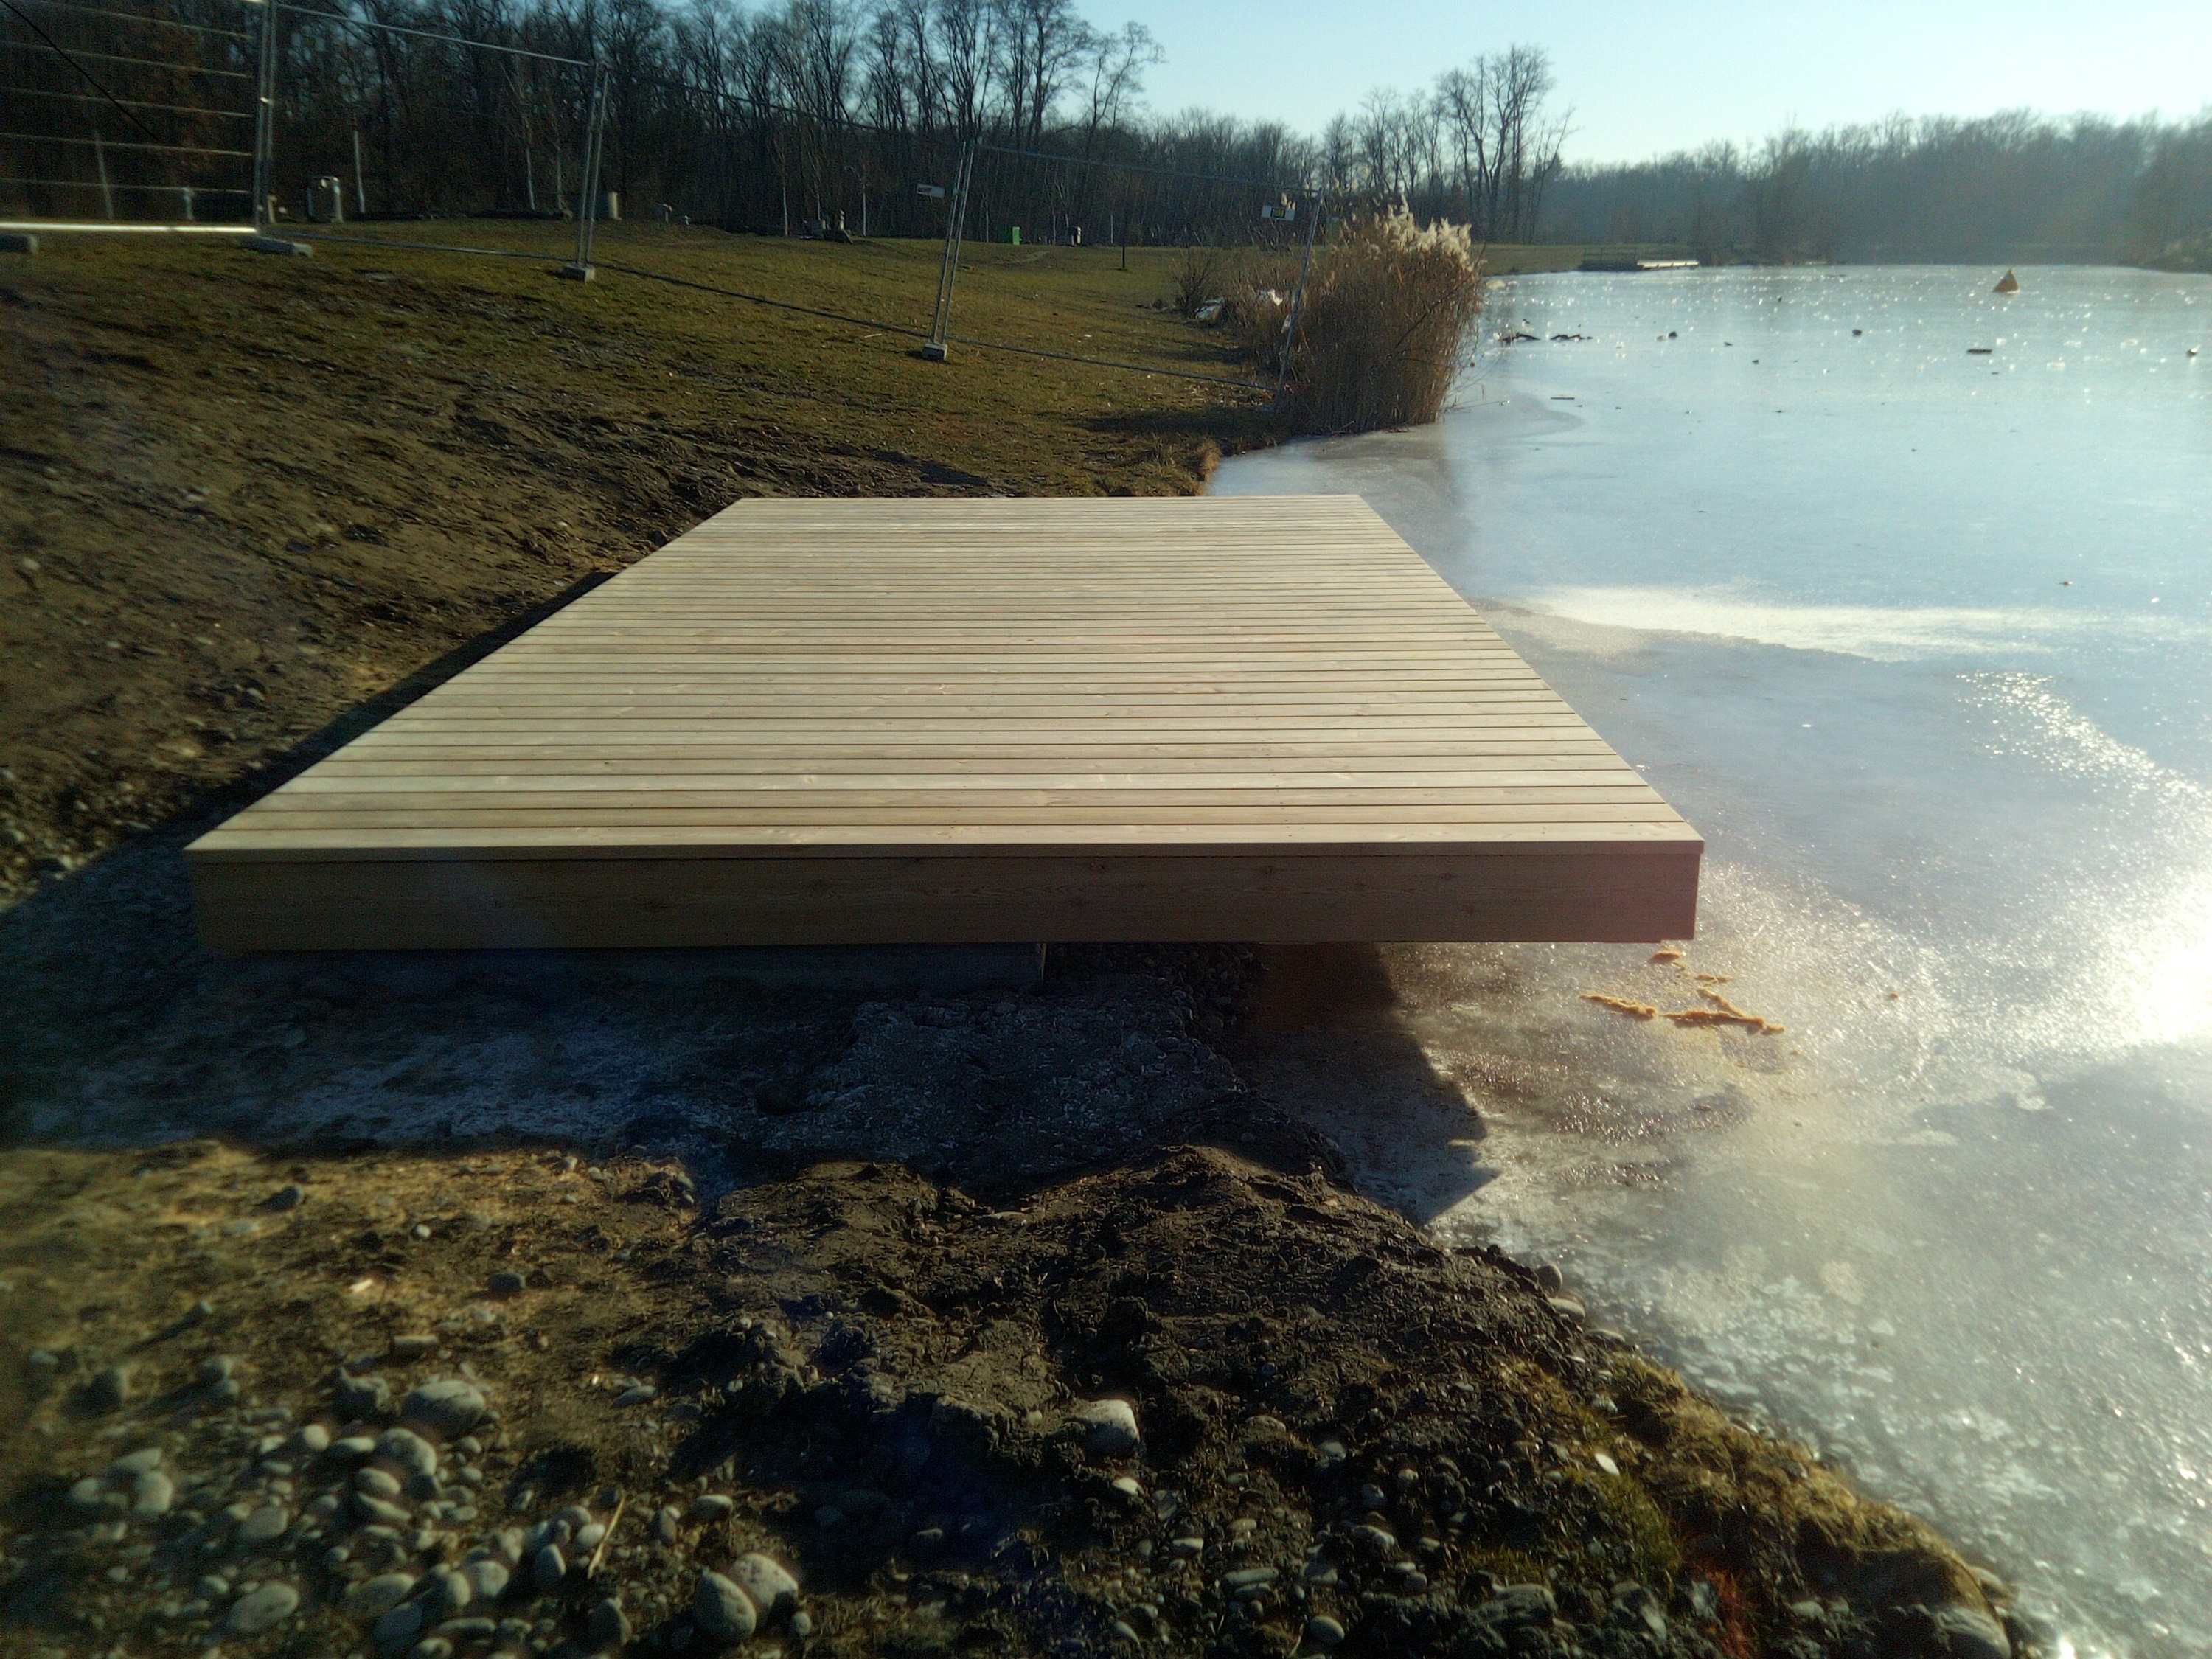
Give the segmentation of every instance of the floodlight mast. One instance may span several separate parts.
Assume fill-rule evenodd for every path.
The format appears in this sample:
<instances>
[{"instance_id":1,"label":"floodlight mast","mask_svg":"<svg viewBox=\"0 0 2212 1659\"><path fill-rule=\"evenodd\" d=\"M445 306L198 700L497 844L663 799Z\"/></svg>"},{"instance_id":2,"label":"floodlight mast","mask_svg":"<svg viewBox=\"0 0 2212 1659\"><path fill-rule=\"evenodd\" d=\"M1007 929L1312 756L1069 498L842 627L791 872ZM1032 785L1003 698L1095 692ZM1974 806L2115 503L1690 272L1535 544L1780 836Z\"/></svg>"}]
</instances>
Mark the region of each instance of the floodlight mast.
<instances>
[{"instance_id":1,"label":"floodlight mast","mask_svg":"<svg viewBox=\"0 0 2212 1659\"><path fill-rule=\"evenodd\" d=\"M969 197L976 149L975 142L970 140L963 149L956 179L951 210L948 214L946 233L937 304L930 337L921 348L921 355L929 361L942 362L947 360L950 318L966 206Z\"/></svg>"},{"instance_id":2,"label":"floodlight mast","mask_svg":"<svg viewBox=\"0 0 2212 1659\"><path fill-rule=\"evenodd\" d=\"M1325 195L1317 190L1309 198L1310 209L1299 272L1292 295L1279 357L1277 384L1270 410L1279 415L1285 409L1290 360L1294 347L1319 224L1324 214Z\"/></svg>"}]
</instances>

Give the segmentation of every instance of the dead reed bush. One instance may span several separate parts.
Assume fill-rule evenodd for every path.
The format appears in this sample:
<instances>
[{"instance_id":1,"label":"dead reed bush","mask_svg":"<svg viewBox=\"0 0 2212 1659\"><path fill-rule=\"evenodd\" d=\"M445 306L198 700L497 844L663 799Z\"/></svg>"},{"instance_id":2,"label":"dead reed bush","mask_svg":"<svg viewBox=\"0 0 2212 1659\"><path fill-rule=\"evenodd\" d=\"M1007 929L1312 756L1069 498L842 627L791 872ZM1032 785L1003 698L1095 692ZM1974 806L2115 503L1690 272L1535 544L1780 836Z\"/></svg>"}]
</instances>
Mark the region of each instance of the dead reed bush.
<instances>
[{"instance_id":1,"label":"dead reed bush","mask_svg":"<svg viewBox=\"0 0 2212 1659\"><path fill-rule=\"evenodd\" d=\"M1298 254L1275 250L1245 250L1236 263L1225 297L1229 301L1224 322L1237 344L1264 373L1272 374L1279 368L1299 263Z\"/></svg>"},{"instance_id":2,"label":"dead reed bush","mask_svg":"<svg viewBox=\"0 0 2212 1659\"><path fill-rule=\"evenodd\" d=\"M1316 433L1349 433L1425 423L1435 419L1448 397L1478 322L1484 282L1480 262L1467 228L1441 223L1423 229L1403 207L1352 219L1316 252L1288 362L1288 408L1300 428Z\"/></svg>"},{"instance_id":3,"label":"dead reed bush","mask_svg":"<svg viewBox=\"0 0 2212 1659\"><path fill-rule=\"evenodd\" d=\"M1176 261L1174 307L1183 316L1194 316L1206 301L1226 297L1225 290L1231 264L1226 250L1204 246L1189 246L1180 250Z\"/></svg>"}]
</instances>

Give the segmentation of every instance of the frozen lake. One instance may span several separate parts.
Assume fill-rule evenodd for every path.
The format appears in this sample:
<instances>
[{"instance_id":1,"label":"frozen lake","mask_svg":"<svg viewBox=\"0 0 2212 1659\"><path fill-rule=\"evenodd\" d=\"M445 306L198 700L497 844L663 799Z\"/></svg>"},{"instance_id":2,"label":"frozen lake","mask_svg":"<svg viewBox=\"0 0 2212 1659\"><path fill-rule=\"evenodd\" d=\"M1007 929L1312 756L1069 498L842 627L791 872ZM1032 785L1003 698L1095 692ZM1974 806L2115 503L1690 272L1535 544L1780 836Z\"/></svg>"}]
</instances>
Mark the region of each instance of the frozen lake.
<instances>
[{"instance_id":1,"label":"frozen lake","mask_svg":"<svg viewBox=\"0 0 2212 1659\"><path fill-rule=\"evenodd\" d=\"M2021 1585L2023 1603L2079 1655L2212 1654L2212 279L2122 270L2028 269L2020 295L1992 296L1996 270L1852 269L1527 277L1497 289L1459 408L1427 429L1297 446L1225 465L1217 492L1364 494L1709 838L1700 936L1676 964L1620 947L1406 948L1383 953L1395 1005L1374 1014L1453 1085L1313 1103L1370 1189L1461 1232L1559 1262L1588 1297L1723 1397L1807 1437ZM1638 1021L1583 999L1593 991L1672 1009L1698 1004L1697 975L1781 1035ZM1285 1043L1274 1081L1291 1087L1299 1060Z\"/></svg>"}]
</instances>

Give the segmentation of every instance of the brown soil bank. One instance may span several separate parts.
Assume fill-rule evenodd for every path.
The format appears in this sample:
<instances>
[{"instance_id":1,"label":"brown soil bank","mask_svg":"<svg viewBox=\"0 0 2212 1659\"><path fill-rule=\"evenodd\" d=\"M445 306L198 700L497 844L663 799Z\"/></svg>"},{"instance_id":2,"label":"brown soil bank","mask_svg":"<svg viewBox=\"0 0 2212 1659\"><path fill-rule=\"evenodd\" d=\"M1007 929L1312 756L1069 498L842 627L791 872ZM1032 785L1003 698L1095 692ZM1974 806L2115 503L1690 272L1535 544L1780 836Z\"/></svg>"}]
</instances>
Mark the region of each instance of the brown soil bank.
<instances>
[{"instance_id":1,"label":"brown soil bank","mask_svg":"<svg viewBox=\"0 0 2212 1659\"><path fill-rule=\"evenodd\" d=\"M366 1654L712 1652L737 1640L721 1577L741 1589L753 1654L1091 1653L1650 1656L2004 1654L2007 1640L1973 1575L1917 1522L1858 1498L1799 1449L1743 1432L1582 1320L1573 1302L1497 1255L1443 1254L1405 1221L1333 1186L1309 1137L1249 1109L1181 1145L996 1206L891 1167L843 1162L739 1190L702 1212L680 1169L515 1148L452 1163L404 1153L269 1159L198 1142L135 1156L15 1153L0 1188L15 1337L8 1390L5 1644L13 1651ZM757 1556L791 1573L796 1595L780 1601Z\"/></svg>"}]
</instances>

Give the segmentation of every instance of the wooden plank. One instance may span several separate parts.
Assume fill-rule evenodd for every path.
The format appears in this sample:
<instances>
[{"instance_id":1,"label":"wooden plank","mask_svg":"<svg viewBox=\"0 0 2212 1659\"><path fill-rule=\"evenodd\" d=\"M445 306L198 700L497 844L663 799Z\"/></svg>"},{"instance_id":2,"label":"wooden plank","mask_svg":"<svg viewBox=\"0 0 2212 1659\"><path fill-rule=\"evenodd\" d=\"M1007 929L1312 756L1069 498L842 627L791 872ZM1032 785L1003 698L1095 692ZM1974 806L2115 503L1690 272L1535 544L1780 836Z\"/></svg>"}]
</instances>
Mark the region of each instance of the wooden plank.
<instances>
[{"instance_id":1,"label":"wooden plank","mask_svg":"<svg viewBox=\"0 0 2212 1659\"><path fill-rule=\"evenodd\" d=\"M1691 931L1701 843L1692 830L1356 496L1250 500L744 501L606 582L203 838L189 850L204 933L230 948L380 948L493 944L633 945L1112 939L1662 938Z\"/></svg>"}]
</instances>

